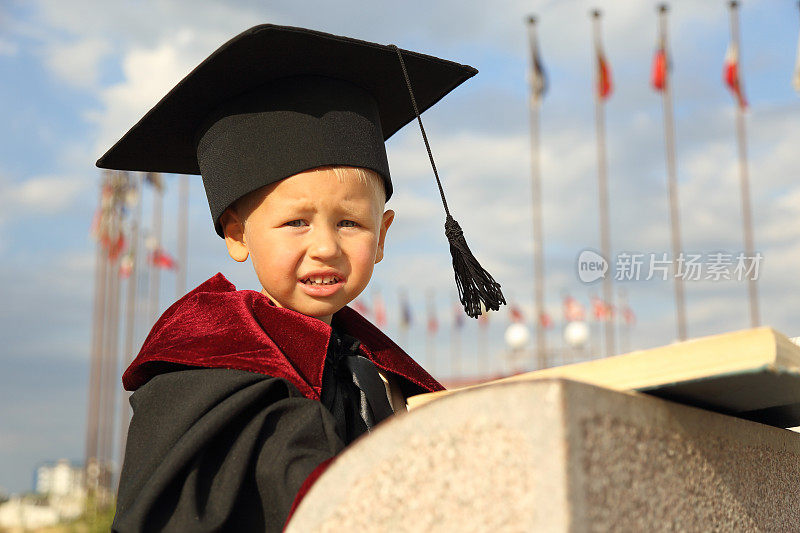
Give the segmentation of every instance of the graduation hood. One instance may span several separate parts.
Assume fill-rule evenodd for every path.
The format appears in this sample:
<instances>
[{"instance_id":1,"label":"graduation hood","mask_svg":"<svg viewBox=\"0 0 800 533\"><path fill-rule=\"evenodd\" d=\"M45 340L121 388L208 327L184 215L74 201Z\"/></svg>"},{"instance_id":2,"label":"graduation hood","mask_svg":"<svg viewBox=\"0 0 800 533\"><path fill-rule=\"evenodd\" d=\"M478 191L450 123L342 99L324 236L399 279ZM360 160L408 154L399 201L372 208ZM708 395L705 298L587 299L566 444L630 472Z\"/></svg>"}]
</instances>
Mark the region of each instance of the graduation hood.
<instances>
[{"instance_id":1,"label":"graduation hood","mask_svg":"<svg viewBox=\"0 0 800 533\"><path fill-rule=\"evenodd\" d=\"M264 294L250 290L238 290L220 272L173 304L156 322L135 359L123 375L123 384L126 390L135 391L155 375L183 367L224 368L248 371L288 380L307 398L320 399L322 374L332 327L319 320L288 309L276 307ZM362 351L376 366L401 378L401 386L406 396L444 389L441 385L390 339L371 323L348 306L334 314L332 324L338 330L362 341Z\"/></svg>"}]
</instances>

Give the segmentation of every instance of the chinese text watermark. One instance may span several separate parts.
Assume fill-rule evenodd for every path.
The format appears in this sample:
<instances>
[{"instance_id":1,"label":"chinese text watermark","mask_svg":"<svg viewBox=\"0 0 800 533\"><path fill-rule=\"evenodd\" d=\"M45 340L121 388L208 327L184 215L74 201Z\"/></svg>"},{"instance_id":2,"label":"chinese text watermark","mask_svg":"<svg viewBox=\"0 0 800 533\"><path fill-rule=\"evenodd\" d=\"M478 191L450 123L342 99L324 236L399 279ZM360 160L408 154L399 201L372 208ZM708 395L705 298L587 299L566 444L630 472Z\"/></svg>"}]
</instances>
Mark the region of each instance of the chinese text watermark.
<instances>
[{"instance_id":1,"label":"chinese text watermark","mask_svg":"<svg viewBox=\"0 0 800 533\"><path fill-rule=\"evenodd\" d=\"M601 254L592 250L583 250L577 260L577 270L579 279L586 284L610 276L617 281L647 281L655 279L665 281L676 278L686 281L718 281L727 280L738 281L757 280L764 257L759 252L749 255L742 252L736 253L721 252L703 253L681 252L673 262L669 254L661 252L642 253L638 252L622 252L616 255L614 263L610 264Z\"/></svg>"}]
</instances>

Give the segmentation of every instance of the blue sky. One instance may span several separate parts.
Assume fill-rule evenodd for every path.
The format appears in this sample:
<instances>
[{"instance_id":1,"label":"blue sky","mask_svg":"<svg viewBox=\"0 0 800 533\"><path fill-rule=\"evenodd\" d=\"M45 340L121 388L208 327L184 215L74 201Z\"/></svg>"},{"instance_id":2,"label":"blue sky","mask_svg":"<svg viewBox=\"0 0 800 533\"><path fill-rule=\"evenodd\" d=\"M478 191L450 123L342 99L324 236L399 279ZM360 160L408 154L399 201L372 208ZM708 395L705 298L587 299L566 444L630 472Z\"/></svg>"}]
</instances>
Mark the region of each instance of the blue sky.
<instances>
[{"instance_id":1,"label":"blue sky","mask_svg":"<svg viewBox=\"0 0 800 533\"><path fill-rule=\"evenodd\" d=\"M589 11L595 4L603 10L605 47L616 87L606 107L613 251L667 252L669 245L660 97L648 85L656 28L655 2L636 1L438 2L210 2L8 0L0 4L0 252L0 297L6 304L0 312L0 485L14 491L29 489L35 465L62 457L80 460L83 456L95 245L88 236L100 175L93 162L176 82L224 40L262 21L306 27L422 51L476 66L481 73L423 116L451 207L477 256L502 284L507 298L530 312L532 288L529 150L526 72L528 61L524 16L538 14L542 55L551 82L542 110L542 162L548 311L559 318L561 295L567 291L587 305L590 290L576 278L574 260L582 249L599 247ZM800 153L794 148L800 135L800 97L791 87L800 19L795 1L746 1L741 11L742 65L750 108L747 117L756 247L765 256L760 284L763 323L797 336L800 253ZM728 36L727 2L670 2L680 205L686 251L742 250L733 101L720 80ZM399 214L388 239L386 260L376 271L371 290L381 290L389 310L389 334L396 334L398 288L407 287L417 315L416 328L405 344L410 353L443 375L449 367L448 333L437 336L436 361L426 361L422 321L426 289L435 289L440 322L448 326L455 296L439 201L418 131L411 124L387 143L396 192L389 206ZM200 179L191 184L189 285L195 286L220 270L241 288L258 288L250 266L231 262L213 231ZM690 337L747 328L746 286L736 282L692 282L686 284ZM639 320L630 338L631 349L664 345L674 339L672 287L668 282L622 282ZM495 371L508 369L502 335L509 318L504 310L491 319L490 333ZM176 180L167 176L165 247L175 249ZM475 368L475 323L469 323L463 333L465 368ZM174 275L163 274L162 309L175 299ZM558 327L547 335L551 347L562 345ZM150 220L151 196L143 195L145 220ZM140 340L148 326L139 324Z\"/></svg>"}]
</instances>

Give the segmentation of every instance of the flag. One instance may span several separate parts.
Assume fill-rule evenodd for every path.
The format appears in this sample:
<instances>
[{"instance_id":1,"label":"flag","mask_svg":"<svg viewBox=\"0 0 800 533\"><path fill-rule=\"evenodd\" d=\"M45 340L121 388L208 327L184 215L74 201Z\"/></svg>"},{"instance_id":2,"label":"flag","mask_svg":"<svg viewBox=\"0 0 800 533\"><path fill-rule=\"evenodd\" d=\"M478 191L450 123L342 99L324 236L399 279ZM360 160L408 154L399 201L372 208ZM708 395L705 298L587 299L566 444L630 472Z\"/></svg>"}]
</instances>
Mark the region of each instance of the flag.
<instances>
[{"instance_id":1,"label":"flag","mask_svg":"<svg viewBox=\"0 0 800 533\"><path fill-rule=\"evenodd\" d=\"M90 236L97 242L106 247L110 245L111 238L109 233L110 231L110 221L112 213L112 189L108 186L104 186L103 189L101 204L94 213L90 229Z\"/></svg>"},{"instance_id":2,"label":"flag","mask_svg":"<svg viewBox=\"0 0 800 533\"><path fill-rule=\"evenodd\" d=\"M463 328L465 321L464 316L463 307L457 304L455 304L453 308L453 324L455 329L459 329Z\"/></svg>"},{"instance_id":3,"label":"flag","mask_svg":"<svg viewBox=\"0 0 800 533\"><path fill-rule=\"evenodd\" d=\"M541 314L540 312L539 320L541 325L544 329L548 329L552 328L553 324L553 322L552 318L548 313L544 312L542 312Z\"/></svg>"},{"instance_id":4,"label":"flag","mask_svg":"<svg viewBox=\"0 0 800 533\"><path fill-rule=\"evenodd\" d=\"M524 323L524 316L521 309L515 305L511 305L509 308L510 316L512 323Z\"/></svg>"},{"instance_id":5,"label":"flag","mask_svg":"<svg viewBox=\"0 0 800 533\"><path fill-rule=\"evenodd\" d=\"M564 298L563 305L563 309L564 321L567 322L583 321L585 318L585 310L582 304L581 304L574 298L568 295Z\"/></svg>"},{"instance_id":6,"label":"flag","mask_svg":"<svg viewBox=\"0 0 800 533\"><path fill-rule=\"evenodd\" d=\"M594 319L597 321L607 321L611 319L613 314L613 310L611 306L599 298L594 296L592 298L592 306Z\"/></svg>"},{"instance_id":7,"label":"flag","mask_svg":"<svg viewBox=\"0 0 800 533\"><path fill-rule=\"evenodd\" d=\"M636 320L635 314L632 309L627 305L622 312L622 316L626 324L630 326L635 324Z\"/></svg>"},{"instance_id":8,"label":"flag","mask_svg":"<svg viewBox=\"0 0 800 533\"><path fill-rule=\"evenodd\" d=\"M598 44L597 49L597 89L599 97L603 100L607 99L612 94L612 84L610 68L602 50Z\"/></svg>"},{"instance_id":9,"label":"flag","mask_svg":"<svg viewBox=\"0 0 800 533\"><path fill-rule=\"evenodd\" d=\"M739 68L739 55L738 48L734 43L730 43L727 50L724 62L724 68L723 77L725 82L736 98L739 107L743 109L747 107L747 103L744 94L742 86Z\"/></svg>"},{"instance_id":10,"label":"flag","mask_svg":"<svg viewBox=\"0 0 800 533\"><path fill-rule=\"evenodd\" d=\"M435 315L431 315L428 319L427 329L430 334L435 334L438 330L439 324L438 326L438 321Z\"/></svg>"},{"instance_id":11,"label":"flag","mask_svg":"<svg viewBox=\"0 0 800 533\"><path fill-rule=\"evenodd\" d=\"M405 291L401 291L400 297L401 311L400 316L401 318L400 323L400 327L405 330L411 327L412 321L412 314L410 305L406 295Z\"/></svg>"},{"instance_id":12,"label":"flag","mask_svg":"<svg viewBox=\"0 0 800 533\"><path fill-rule=\"evenodd\" d=\"M428 298L427 315L428 313L427 322L427 330L429 334L435 334L438 330L439 325L436 315L435 305L432 293L428 293Z\"/></svg>"},{"instance_id":13,"label":"flag","mask_svg":"<svg viewBox=\"0 0 800 533\"><path fill-rule=\"evenodd\" d=\"M133 256L130 251L122 257L120 262L119 271L119 276L126 279L132 274L134 263Z\"/></svg>"},{"instance_id":14,"label":"flag","mask_svg":"<svg viewBox=\"0 0 800 533\"><path fill-rule=\"evenodd\" d=\"M529 38L531 53L531 71L530 75L531 91L531 101L533 105L538 105L546 93L548 86L548 82L546 74L544 70L540 55L538 44L538 40L536 36L534 28L535 21L532 17L529 20L530 25Z\"/></svg>"},{"instance_id":15,"label":"flag","mask_svg":"<svg viewBox=\"0 0 800 533\"><path fill-rule=\"evenodd\" d=\"M115 237L110 239L107 245L108 251L108 259L113 262L119 257L121 253L125 250L126 242L123 232L119 231Z\"/></svg>"},{"instance_id":16,"label":"flag","mask_svg":"<svg viewBox=\"0 0 800 533\"><path fill-rule=\"evenodd\" d=\"M386 309L382 297L379 292L374 294L373 301L373 305L375 325L380 328L383 328L386 324Z\"/></svg>"},{"instance_id":17,"label":"flag","mask_svg":"<svg viewBox=\"0 0 800 533\"><path fill-rule=\"evenodd\" d=\"M132 184L126 188L124 196L123 209L130 209L137 206L140 200L140 196L138 188Z\"/></svg>"},{"instance_id":18,"label":"flag","mask_svg":"<svg viewBox=\"0 0 800 533\"><path fill-rule=\"evenodd\" d=\"M101 224L103 216L103 212L102 208L98 208L95 212L90 227L90 237L94 240L99 242L101 239L101 232L102 228Z\"/></svg>"},{"instance_id":19,"label":"flag","mask_svg":"<svg viewBox=\"0 0 800 533\"><path fill-rule=\"evenodd\" d=\"M369 313L369 310L365 303L359 299L352 303L352 309L359 313L361 315L366 317Z\"/></svg>"},{"instance_id":20,"label":"flag","mask_svg":"<svg viewBox=\"0 0 800 533\"><path fill-rule=\"evenodd\" d=\"M145 175L145 181L155 188L159 192L163 192L164 187L163 180L161 174L153 172L147 172Z\"/></svg>"},{"instance_id":21,"label":"flag","mask_svg":"<svg viewBox=\"0 0 800 533\"><path fill-rule=\"evenodd\" d=\"M177 268L177 264L174 260L163 248L157 247L150 255L150 263L158 268L175 270Z\"/></svg>"},{"instance_id":22,"label":"flag","mask_svg":"<svg viewBox=\"0 0 800 533\"><path fill-rule=\"evenodd\" d=\"M798 39L797 53L794 73L792 79L792 85L795 90L800 93L800 36L799 34Z\"/></svg>"},{"instance_id":23,"label":"flag","mask_svg":"<svg viewBox=\"0 0 800 533\"><path fill-rule=\"evenodd\" d=\"M105 209L109 209L112 205L114 197L114 191L110 181L107 180L102 186L101 199L101 208Z\"/></svg>"},{"instance_id":24,"label":"flag","mask_svg":"<svg viewBox=\"0 0 800 533\"><path fill-rule=\"evenodd\" d=\"M664 39L660 38L653 62L651 74L651 84L654 89L658 91L662 91L666 88L667 78L669 67Z\"/></svg>"}]
</instances>

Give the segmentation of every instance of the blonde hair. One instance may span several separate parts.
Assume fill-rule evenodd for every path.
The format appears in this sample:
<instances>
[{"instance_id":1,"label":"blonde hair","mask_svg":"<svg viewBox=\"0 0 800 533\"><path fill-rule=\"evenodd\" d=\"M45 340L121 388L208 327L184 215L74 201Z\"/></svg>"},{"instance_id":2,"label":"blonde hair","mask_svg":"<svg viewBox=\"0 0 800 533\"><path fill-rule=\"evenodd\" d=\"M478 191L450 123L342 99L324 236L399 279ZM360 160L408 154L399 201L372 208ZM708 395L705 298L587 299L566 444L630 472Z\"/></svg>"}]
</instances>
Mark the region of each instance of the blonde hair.
<instances>
[{"instance_id":1,"label":"blonde hair","mask_svg":"<svg viewBox=\"0 0 800 533\"><path fill-rule=\"evenodd\" d=\"M383 179L376 171L360 167L355 167L343 165L331 165L329 166L322 166L309 170L313 172L323 172L332 171L340 183L344 183L346 180L356 178L360 183L371 185L376 199L381 206L381 213L385 204L386 198L385 187ZM268 184L240 197L229 206L245 220L249 215L260 203L266 193ZM351 172L347 171L355 171L355 175Z\"/></svg>"},{"instance_id":2,"label":"blonde hair","mask_svg":"<svg viewBox=\"0 0 800 533\"><path fill-rule=\"evenodd\" d=\"M382 178L376 171L361 167L353 167L342 165L333 165L329 166L318 167L311 170L315 172L326 171L332 171L338 179L339 183L343 183L353 175L345 171L350 170L355 171L358 181L363 184L372 185L376 197L382 205L385 205L386 197L384 182Z\"/></svg>"}]
</instances>

